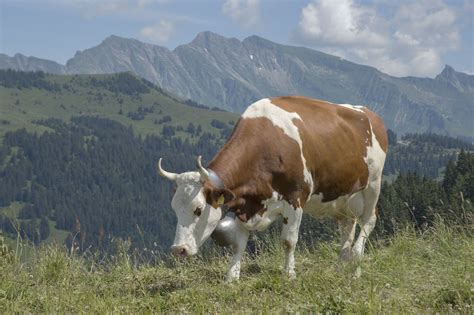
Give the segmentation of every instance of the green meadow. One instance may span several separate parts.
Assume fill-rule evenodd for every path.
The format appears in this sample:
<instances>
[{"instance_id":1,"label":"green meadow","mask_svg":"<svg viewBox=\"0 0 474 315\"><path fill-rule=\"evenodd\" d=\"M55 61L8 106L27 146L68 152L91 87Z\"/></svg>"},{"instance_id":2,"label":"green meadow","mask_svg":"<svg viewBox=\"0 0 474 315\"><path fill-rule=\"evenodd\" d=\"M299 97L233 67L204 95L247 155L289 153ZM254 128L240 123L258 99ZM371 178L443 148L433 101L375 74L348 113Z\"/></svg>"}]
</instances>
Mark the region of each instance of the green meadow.
<instances>
[{"instance_id":1,"label":"green meadow","mask_svg":"<svg viewBox=\"0 0 474 315\"><path fill-rule=\"evenodd\" d=\"M13 248L3 245L0 258L0 313L7 313L182 313L258 313L293 312L333 314L380 314L384 313L399 314L468 314L473 312L474 282L474 245L471 228L461 228L439 223L423 232L416 232L411 228L400 229L393 237L370 242L367 255L359 262L343 263L338 260L338 246L336 242L322 242L312 247L299 246L296 256L297 280L290 280L280 274L284 255L275 236L260 244L260 253L254 256L248 255L244 258L241 279L237 282L228 284L223 281L230 255L212 247L203 254L186 260L179 260L167 257L147 261L129 252L126 242L121 243L115 255L101 257L88 253L80 255L59 245L50 244L26 251L24 242L19 240Z\"/></svg>"}]
</instances>

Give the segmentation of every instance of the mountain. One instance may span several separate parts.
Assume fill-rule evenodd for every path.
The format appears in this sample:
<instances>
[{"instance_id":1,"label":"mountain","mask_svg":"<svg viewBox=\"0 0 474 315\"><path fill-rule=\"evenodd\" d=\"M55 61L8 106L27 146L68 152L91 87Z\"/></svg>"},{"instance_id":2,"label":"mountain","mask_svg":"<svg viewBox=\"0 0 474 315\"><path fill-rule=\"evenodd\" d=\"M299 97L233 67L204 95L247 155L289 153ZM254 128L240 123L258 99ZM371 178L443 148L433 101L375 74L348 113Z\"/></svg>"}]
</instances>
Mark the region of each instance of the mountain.
<instances>
[{"instance_id":1,"label":"mountain","mask_svg":"<svg viewBox=\"0 0 474 315\"><path fill-rule=\"evenodd\" d=\"M324 99L334 102L366 105L381 115L389 128L400 134L411 132L432 132L457 136L474 137L474 76L458 72L448 66L434 79L413 77L397 78L383 73L374 68L353 63L341 58L306 48L278 44L257 36L252 36L241 41L234 38L227 38L211 32L202 32L190 43L179 46L172 51L166 48L116 36L110 36L97 46L77 53L65 65L67 73L105 73L130 71L183 98L241 113L252 102L263 97L282 95L302 95Z\"/></svg>"},{"instance_id":2,"label":"mountain","mask_svg":"<svg viewBox=\"0 0 474 315\"><path fill-rule=\"evenodd\" d=\"M27 57L21 54L17 53L12 58L4 54L0 54L0 69L12 69L22 71L43 71L48 73L59 74L66 74L66 67L56 62L44 59L33 57Z\"/></svg>"}]
</instances>

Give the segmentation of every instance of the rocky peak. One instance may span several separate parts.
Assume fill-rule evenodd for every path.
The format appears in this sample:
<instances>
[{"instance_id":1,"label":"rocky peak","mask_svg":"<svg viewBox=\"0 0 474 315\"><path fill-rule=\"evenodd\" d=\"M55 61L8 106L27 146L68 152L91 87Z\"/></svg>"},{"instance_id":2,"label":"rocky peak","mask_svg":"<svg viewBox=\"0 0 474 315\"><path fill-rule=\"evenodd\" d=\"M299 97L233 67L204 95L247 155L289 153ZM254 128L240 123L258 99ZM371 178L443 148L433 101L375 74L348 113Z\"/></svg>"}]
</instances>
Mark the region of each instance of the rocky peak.
<instances>
[{"instance_id":1,"label":"rocky peak","mask_svg":"<svg viewBox=\"0 0 474 315\"><path fill-rule=\"evenodd\" d=\"M454 69L454 68L446 64L441 73L438 74L435 79L440 80L446 80L448 81L452 79L456 76L457 72Z\"/></svg>"},{"instance_id":2,"label":"rocky peak","mask_svg":"<svg viewBox=\"0 0 474 315\"><path fill-rule=\"evenodd\" d=\"M457 72L454 68L446 64L441 73L436 76L435 80L439 81L446 82L455 88L460 91L474 91L474 75L469 75L461 72Z\"/></svg>"},{"instance_id":3,"label":"rocky peak","mask_svg":"<svg viewBox=\"0 0 474 315\"><path fill-rule=\"evenodd\" d=\"M209 48L217 46L232 45L241 45L241 43L238 39L234 38L228 38L212 32L208 31L204 31L197 34L197 36L188 45L201 47L205 48Z\"/></svg>"}]
</instances>

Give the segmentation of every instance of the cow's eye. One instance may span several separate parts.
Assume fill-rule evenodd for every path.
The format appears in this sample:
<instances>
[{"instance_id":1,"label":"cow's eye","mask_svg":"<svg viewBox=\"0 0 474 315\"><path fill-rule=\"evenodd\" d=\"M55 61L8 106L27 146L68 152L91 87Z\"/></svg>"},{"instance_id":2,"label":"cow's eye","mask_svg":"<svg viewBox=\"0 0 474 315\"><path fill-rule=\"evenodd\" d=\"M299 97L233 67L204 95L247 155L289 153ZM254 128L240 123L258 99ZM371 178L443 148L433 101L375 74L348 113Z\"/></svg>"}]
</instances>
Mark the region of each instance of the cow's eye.
<instances>
[{"instance_id":1,"label":"cow's eye","mask_svg":"<svg viewBox=\"0 0 474 315\"><path fill-rule=\"evenodd\" d=\"M195 215L199 217L200 216L202 211L202 207L197 207L194 212Z\"/></svg>"}]
</instances>

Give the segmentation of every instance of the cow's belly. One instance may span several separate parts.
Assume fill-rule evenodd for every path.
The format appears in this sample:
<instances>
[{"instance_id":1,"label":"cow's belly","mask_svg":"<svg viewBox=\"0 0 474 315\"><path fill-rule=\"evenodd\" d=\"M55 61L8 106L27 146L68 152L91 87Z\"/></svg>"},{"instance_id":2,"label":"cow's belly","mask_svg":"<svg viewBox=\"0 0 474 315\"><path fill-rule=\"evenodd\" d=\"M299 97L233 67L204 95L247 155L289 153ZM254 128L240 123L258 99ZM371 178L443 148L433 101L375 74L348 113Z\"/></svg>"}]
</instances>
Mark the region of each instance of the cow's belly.
<instances>
[{"instance_id":1,"label":"cow's belly","mask_svg":"<svg viewBox=\"0 0 474 315\"><path fill-rule=\"evenodd\" d=\"M279 218L286 206L293 208L290 204L283 199L283 197L276 192L273 192L272 197L266 200L262 201L265 207L266 211L263 212L263 214L257 214L252 217L246 222L241 224L248 230L253 230L262 231L266 229L269 225Z\"/></svg>"},{"instance_id":2,"label":"cow's belly","mask_svg":"<svg viewBox=\"0 0 474 315\"><path fill-rule=\"evenodd\" d=\"M322 202L323 196L322 194L316 194L312 195L310 199L303 208L304 212L316 218L331 217L341 217L349 215L354 216L358 216L363 213L364 200L363 195L363 191L359 191L351 195L345 195L338 198L332 201L326 202Z\"/></svg>"}]
</instances>

